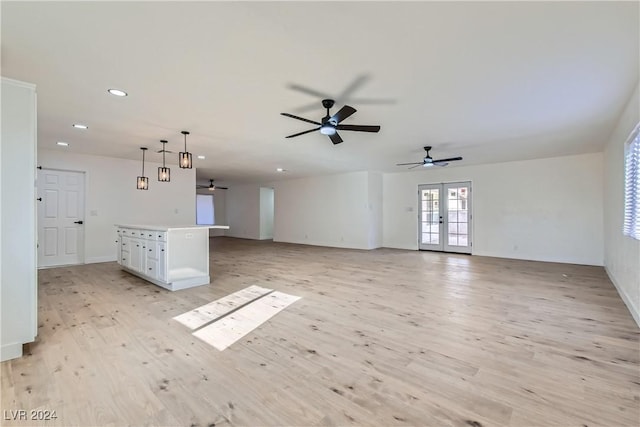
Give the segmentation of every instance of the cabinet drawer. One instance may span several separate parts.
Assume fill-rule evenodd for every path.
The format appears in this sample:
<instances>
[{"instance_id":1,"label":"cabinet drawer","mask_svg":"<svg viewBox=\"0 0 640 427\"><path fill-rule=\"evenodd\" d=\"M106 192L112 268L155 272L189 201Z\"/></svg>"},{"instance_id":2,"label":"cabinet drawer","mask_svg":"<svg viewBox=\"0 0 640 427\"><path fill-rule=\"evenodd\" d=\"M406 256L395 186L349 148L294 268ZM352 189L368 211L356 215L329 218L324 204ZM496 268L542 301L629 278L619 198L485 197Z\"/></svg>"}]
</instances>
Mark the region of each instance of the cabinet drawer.
<instances>
[{"instance_id":1,"label":"cabinet drawer","mask_svg":"<svg viewBox=\"0 0 640 427\"><path fill-rule=\"evenodd\" d=\"M153 241L147 241L145 250L148 258L157 259L158 257L157 243Z\"/></svg>"},{"instance_id":2,"label":"cabinet drawer","mask_svg":"<svg viewBox=\"0 0 640 427\"><path fill-rule=\"evenodd\" d=\"M154 279L157 278L157 268L158 262L156 261L157 260L147 259L145 275L146 275Z\"/></svg>"},{"instance_id":3,"label":"cabinet drawer","mask_svg":"<svg viewBox=\"0 0 640 427\"><path fill-rule=\"evenodd\" d=\"M125 251L126 250L128 251L131 245L131 239L129 238L124 235L120 238L120 242L121 250Z\"/></svg>"},{"instance_id":4,"label":"cabinet drawer","mask_svg":"<svg viewBox=\"0 0 640 427\"><path fill-rule=\"evenodd\" d=\"M122 250L120 254L119 261L118 259L119 264L127 266L129 262L129 253L130 252Z\"/></svg>"}]
</instances>

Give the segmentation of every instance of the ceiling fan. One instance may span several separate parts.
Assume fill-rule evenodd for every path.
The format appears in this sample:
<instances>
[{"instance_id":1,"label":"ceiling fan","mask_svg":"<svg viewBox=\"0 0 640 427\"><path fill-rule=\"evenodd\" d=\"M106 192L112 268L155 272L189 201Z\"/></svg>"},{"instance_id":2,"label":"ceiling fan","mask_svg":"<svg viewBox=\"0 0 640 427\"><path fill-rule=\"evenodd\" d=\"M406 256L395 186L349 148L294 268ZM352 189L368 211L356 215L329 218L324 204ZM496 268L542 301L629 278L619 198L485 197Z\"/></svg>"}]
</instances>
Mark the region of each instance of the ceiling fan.
<instances>
[{"instance_id":1,"label":"ceiling fan","mask_svg":"<svg viewBox=\"0 0 640 427\"><path fill-rule=\"evenodd\" d=\"M458 161L464 159L461 157L456 157L433 160L429 153L432 147L430 146L423 147L427 154L421 162L404 163L396 164L399 166L414 165L407 169L414 169L419 166L428 167L439 166L443 167L448 165L448 162L454 161Z\"/></svg>"},{"instance_id":2,"label":"ceiling fan","mask_svg":"<svg viewBox=\"0 0 640 427\"><path fill-rule=\"evenodd\" d=\"M282 115L306 122L314 124L319 127L287 136L286 138L291 138L319 130L323 134L328 136L334 145L344 142L336 131L341 130L367 132L378 132L381 126L355 125L347 125L339 124L356 112L356 109L347 105L343 106L338 112L331 117L329 111L334 105L334 100L325 98L322 102L323 107L327 110L326 116L322 118L320 122L307 119L287 113L281 113Z\"/></svg>"},{"instance_id":3,"label":"ceiling fan","mask_svg":"<svg viewBox=\"0 0 640 427\"><path fill-rule=\"evenodd\" d=\"M213 179L209 179L210 183L207 187L207 185L197 185L196 187L199 189L207 189L212 192L218 189L222 190L226 190L229 188L227 187L223 187L215 185L214 186L214 181Z\"/></svg>"}]
</instances>

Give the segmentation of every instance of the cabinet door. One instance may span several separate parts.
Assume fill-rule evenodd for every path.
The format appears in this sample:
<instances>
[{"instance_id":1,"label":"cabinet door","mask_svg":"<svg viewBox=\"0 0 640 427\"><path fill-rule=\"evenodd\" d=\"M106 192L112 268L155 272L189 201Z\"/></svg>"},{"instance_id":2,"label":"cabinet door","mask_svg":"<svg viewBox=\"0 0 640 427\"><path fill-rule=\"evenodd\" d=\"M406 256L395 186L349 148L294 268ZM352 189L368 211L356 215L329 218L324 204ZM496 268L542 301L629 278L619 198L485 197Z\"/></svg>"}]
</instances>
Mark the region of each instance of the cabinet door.
<instances>
[{"instance_id":1,"label":"cabinet door","mask_svg":"<svg viewBox=\"0 0 640 427\"><path fill-rule=\"evenodd\" d=\"M158 259L157 250L157 242L148 240L146 242L146 249L145 247L146 255L147 259Z\"/></svg>"},{"instance_id":2,"label":"cabinet door","mask_svg":"<svg viewBox=\"0 0 640 427\"><path fill-rule=\"evenodd\" d=\"M140 239L130 238L131 245L130 249L130 268L139 272L145 273L144 269L145 269L144 247L143 241Z\"/></svg>"},{"instance_id":3,"label":"cabinet door","mask_svg":"<svg viewBox=\"0 0 640 427\"><path fill-rule=\"evenodd\" d=\"M157 270L157 279L167 282L167 261L166 263L167 257L167 247L166 243L162 242L157 242L157 258L158 262L156 272Z\"/></svg>"},{"instance_id":4,"label":"cabinet door","mask_svg":"<svg viewBox=\"0 0 640 427\"><path fill-rule=\"evenodd\" d=\"M119 264L121 264L121 260L122 244L121 245L122 239L121 230L119 229L118 228L115 242L116 244L117 255L116 259Z\"/></svg>"}]
</instances>

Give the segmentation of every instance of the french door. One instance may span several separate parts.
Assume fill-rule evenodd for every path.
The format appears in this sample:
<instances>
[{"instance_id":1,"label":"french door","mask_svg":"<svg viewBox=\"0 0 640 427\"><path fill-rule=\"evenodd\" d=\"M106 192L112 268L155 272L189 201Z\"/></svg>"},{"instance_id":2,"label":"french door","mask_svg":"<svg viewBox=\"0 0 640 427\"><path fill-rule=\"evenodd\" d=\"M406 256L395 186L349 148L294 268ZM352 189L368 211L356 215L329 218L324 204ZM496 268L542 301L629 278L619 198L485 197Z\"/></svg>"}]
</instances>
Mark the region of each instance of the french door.
<instances>
[{"instance_id":1,"label":"french door","mask_svg":"<svg viewBox=\"0 0 640 427\"><path fill-rule=\"evenodd\" d=\"M472 222L471 207L471 182L461 182L418 185L419 199L419 249L463 253L471 253L472 244L471 239Z\"/></svg>"},{"instance_id":2,"label":"french door","mask_svg":"<svg viewBox=\"0 0 640 427\"><path fill-rule=\"evenodd\" d=\"M39 169L37 183L38 191L38 267L46 267L79 264L83 262L84 224L84 173L78 172L47 169Z\"/></svg>"}]
</instances>

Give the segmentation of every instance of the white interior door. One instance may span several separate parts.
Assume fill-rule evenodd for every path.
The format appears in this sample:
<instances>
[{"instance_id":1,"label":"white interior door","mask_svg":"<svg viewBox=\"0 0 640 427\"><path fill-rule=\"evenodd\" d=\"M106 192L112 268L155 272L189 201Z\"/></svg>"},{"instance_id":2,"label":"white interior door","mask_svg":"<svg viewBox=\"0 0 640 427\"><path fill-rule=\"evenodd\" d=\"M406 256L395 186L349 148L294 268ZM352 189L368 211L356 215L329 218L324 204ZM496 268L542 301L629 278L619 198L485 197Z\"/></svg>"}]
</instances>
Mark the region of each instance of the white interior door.
<instances>
[{"instance_id":1,"label":"white interior door","mask_svg":"<svg viewBox=\"0 0 640 427\"><path fill-rule=\"evenodd\" d=\"M80 172L45 169L40 169L38 173L38 267L44 267L79 264L83 262L84 232L84 173Z\"/></svg>"},{"instance_id":2,"label":"white interior door","mask_svg":"<svg viewBox=\"0 0 640 427\"><path fill-rule=\"evenodd\" d=\"M467 182L419 185L419 249L463 253L471 253L472 244L471 183Z\"/></svg>"}]
</instances>

